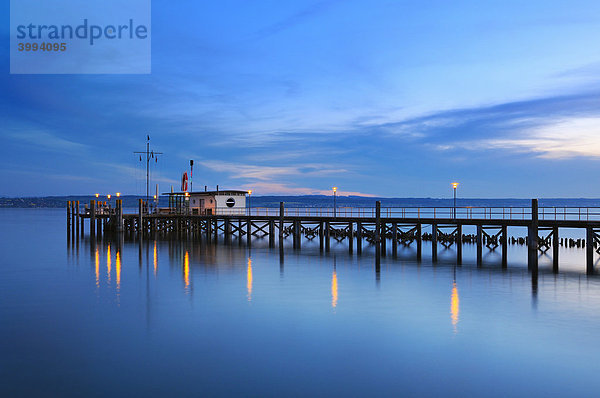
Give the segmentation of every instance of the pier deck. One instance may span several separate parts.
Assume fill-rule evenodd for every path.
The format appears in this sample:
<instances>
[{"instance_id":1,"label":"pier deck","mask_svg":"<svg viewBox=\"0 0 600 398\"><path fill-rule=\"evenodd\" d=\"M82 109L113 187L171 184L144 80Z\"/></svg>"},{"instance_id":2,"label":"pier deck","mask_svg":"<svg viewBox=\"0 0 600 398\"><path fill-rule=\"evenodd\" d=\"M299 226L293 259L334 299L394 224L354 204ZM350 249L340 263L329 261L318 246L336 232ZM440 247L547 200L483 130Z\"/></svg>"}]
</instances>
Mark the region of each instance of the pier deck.
<instances>
[{"instance_id":1,"label":"pier deck","mask_svg":"<svg viewBox=\"0 0 600 398\"><path fill-rule=\"evenodd\" d=\"M416 246L417 259L422 259L422 241L431 241L432 261L437 261L438 247L455 247L457 264L462 263L462 247L465 242L477 244L477 264L481 267L484 247L493 251L500 247L502 254L502 267L507 267L507 248L509 244L520 244L528 246L528 268L537 273L539 254L551 251L554 271L558 273L558 249L560 245L586 249L586 272L594 273L595 255L600 253L600 211L594 208L538 209L537 199L533 199L531 208L505 208L483 209L478 208L414 209L382 209L379 201L374 208L360 208L336 212L335 217L329 210L301 209L286 209L282 202L279 209L266 209L262 212L256 209L249 209L243 214L229 214L203 215L147 213L145 204L140 200L137 214L123 214L122 201L116 200L116 207L99 206L94 200L83 212L78 202L69 202L67 206L67 233L70 238L84 236L86 219L90 238L114 234L122 234L140 239L164 236L230 243L234 236L250 245L255 238L268 238L270 247L275 247L277 239L282 250L285 239L291 238L295 249L301 249L302 238L308 240L319 239L320 250L329 251L332 239L347 242L349 253L362 254L363 244L375 245L377 265L381 256L387 256L389 244L392 255L396 255L399 246ZM564 239L559 237L559 231L566 228L584 230L586 239ZM528 228L526 238L508 237L508 227ZM468 235L463 234L464 226L475 227L476 233Z\"/></svg>"}]
</instances>

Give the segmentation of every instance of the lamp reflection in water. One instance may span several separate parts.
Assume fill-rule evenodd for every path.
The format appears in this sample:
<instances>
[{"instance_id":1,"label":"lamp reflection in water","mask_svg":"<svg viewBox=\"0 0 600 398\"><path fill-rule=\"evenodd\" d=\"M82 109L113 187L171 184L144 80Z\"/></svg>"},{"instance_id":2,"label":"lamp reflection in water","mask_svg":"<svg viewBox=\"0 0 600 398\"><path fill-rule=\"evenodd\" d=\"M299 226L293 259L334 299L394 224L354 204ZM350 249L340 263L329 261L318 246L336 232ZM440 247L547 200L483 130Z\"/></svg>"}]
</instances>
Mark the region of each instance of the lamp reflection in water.
<instances>
[{"instance_id":1,"label":"lamp reflection in water","mask_svg":"<svg viewBox=\"0 0 600 398\"><path fill-rule=\"evenodd\" d=\"M110 244L108 244L107 251L107 275L108 283L110 283L111 275L111 251Z\"/></svg>"},{"instance_id":2,"label":"lamp reflection in water","mask_svg":"<svg viewBox=\"0 0 600 398\"><path fill-rule=\"evenodd\" d=\"M247 297L248 301L252 301L252 287L253 283L252 266L252 261L250 257L249 256L247 263Z\"/></svg>"},{"instance_id":3,"label":"lamp reflection in water","mask_svg":"<svg viewBox=\"0 0 600 398\"><path fill-rule=\"evenodd\" d=\"M116 285L117 291L117 293L120 289L121 275L121 258L120 253L117 249L116 256L116 281L117 287Z\"/></svg>"},{"instance_id":4,"label":"lamp reflection in water","mask_svg":"<svg viewBox=\"0 0 600 398\"><path fill-rule=\"evenodd\" d=\"M333 270L331 288L332 302L331 304L334 309L337 307L338 295L338 289L337 274L335 269Z\"/></svg>"},{"instance_id":5,"label":"lamp reflection in water","mask_svg":"<svg viewBox=\"0 0 600 398\"><path fill-rule=\"evenodd\" d=\"M189 284L190 286L189 277L189 253L187 250L184 256L184 269L183 269L185 288L187 294L189 291Z\"/></svg>"},{"instance_id":6,"label":"lamp reflection in water","mask_svg":"<svg viewBox=\"0 0 600 398\"><path fill-rule=\"evenodd\" d=\"M154 274L154 275L156 279L157 273L158 262L157 255L157 243L158 242L154 241L153 256Z\"/></svg>"},{"instance_id":7,"label":"lamp reflection in water","mask_svg":"<svg viewBox=\"0 0 600 398\"><path fill-rule=\"evenodd\" d=\"M99 250L96 246L95 255L95 271L96 283L96 287L99 288L99 263L100 265L99 258Z\"/></svg>"},{"instance_id":8,"label":"lamp reflection in water","mask_svg":"<svg viewBox=\"0 0 600 398\"><path fill-rule=\"evenodd\" d=\"M457 333L457 325L459 321L459 297L456 282L454 279L451 297L451 319L454 330L454 333Z\"/></svg>"}]
</instances>

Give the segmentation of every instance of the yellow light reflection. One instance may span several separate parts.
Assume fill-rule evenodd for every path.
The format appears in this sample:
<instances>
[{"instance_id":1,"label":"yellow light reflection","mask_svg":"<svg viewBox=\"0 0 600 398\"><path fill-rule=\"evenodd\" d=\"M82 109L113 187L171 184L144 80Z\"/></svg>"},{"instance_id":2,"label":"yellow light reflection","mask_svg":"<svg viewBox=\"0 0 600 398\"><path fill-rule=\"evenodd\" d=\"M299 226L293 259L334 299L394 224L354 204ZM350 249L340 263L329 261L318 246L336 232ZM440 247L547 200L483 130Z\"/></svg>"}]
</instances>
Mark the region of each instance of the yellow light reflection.
<instances>
[{"instance_id":1,"label":"yellow light reflection","mask_svg":"<svg viewBox=\"0 0 600 398\"><path fill-rule=\"evenodd\" d=\"M109 283L110 283L111 275L111 251L110 244L108 244L107 251L107 278Z\"/></svg>"},{"instance_id":2,"label":"yellow light reflection","mask_svg":"<svg viewBox=\"0 0 600 398\"><path fill-rule=\"evenodd\" d=\"M337 275L335 269L334 269L332 277L331 291L332 299L332 308L336 308L338 299L338 288Z\"/></svg>"},{"instance_id":3,"label":"yellow light reflection","mask_svg":"<svg viewBox=\"0 0 600 398\"><path fill-rule=\"evenodd\" d=\"M252 270L252 263L251 258L248 258L247 267L247 297L248 301L251 301L253 279Z\"/></svg>"},{"instance_id":4,"label":"yellow light reflection","mask_svg":"<svg viewBox=\"0 0 600 398\"><path fill-rule=\"evenodd\" d=\"M153 258L154 271L154 275L156 278L157 272L158 263L157 256L157 242L155 241L154 240Z\"/></svg>"},{"instance_id":5,"label":"yellow light reflection","mask_svg":"<svg viewBox=\"0 0 600 398\"><path fill-rule=\"evenodd\" d=\"M96 282L96 286L99 287L99 263L100 265L99 258L99 250L100 249L96 248L95 253L95 272Z\"/></svg>"},{"instance_id":6,"label":"yellow light reflection","mask_svg":"<svg viewBox=\"0 0 600 398\"><path fill-rule=\"evenodd\" d=\"M189 253L186 251L184 258L184 277L185 289L188 290L189 286Z\"/></svg>"},{"instance_id":7,"label":"yellow light reflection","mask_svg":"<svg viewBox=\"0 0 600 398\"><path fill-rule=\"evenodd\" d=\"M120 253L118 250L116 253L116 275L117 291L120 290L121 272L121 260Z\"/></svg>"},{"instance_id":8,"label":"yellow light reflection","mask_svg":"<svg viewBox=\"0 0 600 398\"><path fill-rule=\"evenodd\" d=\"M453 282L453 285L451 299L451 319L452 323L455 333L457 332L457 325L459 321L459 297L456 282Z\"/></svg>"}]
</instances>

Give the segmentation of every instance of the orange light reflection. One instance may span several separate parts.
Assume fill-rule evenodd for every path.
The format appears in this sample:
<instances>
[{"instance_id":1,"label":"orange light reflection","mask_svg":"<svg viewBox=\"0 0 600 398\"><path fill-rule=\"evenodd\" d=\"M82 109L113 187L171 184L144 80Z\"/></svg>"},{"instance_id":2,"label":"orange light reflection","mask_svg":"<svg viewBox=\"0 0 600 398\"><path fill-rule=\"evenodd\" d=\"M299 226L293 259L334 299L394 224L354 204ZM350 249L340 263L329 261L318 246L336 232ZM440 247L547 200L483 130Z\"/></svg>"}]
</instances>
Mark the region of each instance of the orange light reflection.
<instances>
[{"instance_id":1,"label":"orange light reflection","mask_svg":"<svg viewBox=\"0 0 600 398\"><path fill-rule=\"evenodd\" d=\"M459 297L456 282L453 282L453 285L451 299L451 319L455 334L457 331L457 325L459 321Z\"/></svg>"},{"instance_id":2,"label":"orange light reflection","mask_svg":"<svg viewBox=\"0 0 600 398\"><path fill-rule=\"evenodd\" d=\"M110 283L111 275L111 251L110 244L108 244L107 251L107 278L109 283Z\"/></svg>"},{"instance_id":3,"label":"orange light reflection","mask_svg":"<svg viewBox=\"0 0 600 398\"><path fill-rule=\"evenodd\" d=\"M336 308L338 299L338 287L337 274L335 269L334 269L332 277L331 290L332 299L332 303L331 304L333 308Z\"/></svg>"},{"instance_id":4,"label":"orange light reflection","mask_svg":"<svg viewBox=\"0 0 600 398\"><path fill-rule=\"evenodd\" d=\"M189 288L189 283L190 285L189 278L189 253L186 251L184 258L184 280L186 292Z\"/></svg>"},{"instance_id":5,"label":"orange light reflection","mask_svg":"<svg viewBox=\"0 0 600 398\"><path fill-rule=\"evenodd\" d=\"M155 278L157 274L158 261L157 258L157 244L155 240L154 242L153 256L154 274Z\"/></svg>"},{"instance_id":6,"label":"orange light reflection","mask_svg":"<svg viewBox=\"0 0 600 398\"><path fill-rule=\"evenodd\" d=\"M251 301L253 279L252 270L252 263L251 258L248 258L247 267L247 297L248 301Z\"/></svg>"}]
</instances>

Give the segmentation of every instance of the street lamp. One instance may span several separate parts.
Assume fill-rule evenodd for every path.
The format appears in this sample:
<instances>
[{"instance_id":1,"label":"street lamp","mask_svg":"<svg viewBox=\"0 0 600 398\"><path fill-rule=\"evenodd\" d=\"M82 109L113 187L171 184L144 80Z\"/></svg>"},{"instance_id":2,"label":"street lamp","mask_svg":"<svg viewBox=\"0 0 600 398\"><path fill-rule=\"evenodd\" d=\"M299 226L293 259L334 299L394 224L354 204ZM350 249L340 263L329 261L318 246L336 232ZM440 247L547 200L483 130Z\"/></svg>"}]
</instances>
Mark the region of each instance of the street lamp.
<instances>
[{"instance_id":1,"label":"street lamp","mask_svg":"<svg viewBox=\"0 0 600 398\"><path fill-rule=\"evenodd\" d=\"M96 193L95 196L97 198L99 198L99 193Z\"/></svg>"},{"instance_id":2,"label":"street lamp","mask_svg":"<svg viewBox=\"0 0 600 398\"><path fill-rule=\"evenodd\" d=\"M251 198L252 190L248 190L248 215L251 215Z\"/></svg>"},{"instance_id":3,"label":"street lamp","mask_svg":"<svg viewBox=\"0 0 600 398\"><path fill-rule=\"evenodd\" d=\"M334 219L336 216L336 197L337 187L333 187L332 190L333 190L334 204Z\"/></svg>"},{"instance_id":4,"label":"street lamp","mask_svg":"<svg viewBox=\"0 0 600 398\"><path fill-rule=\"evenodd\" d=\"M456 202L457 188L459 184L458 182L454 182L452 183L453 191L453 198L454 202L453 209L453 218L456 218Z\"/></svg>"},{"instance_id":5,"label":"street lamp","mask_svg":"<svg viewBox=\"0 0 600 398\"><path fill-rule=\"evenodd\" d=\"M117 192L116 195L118 197L120 197L121 193L119 192Z\"/></svg>"}]
</instances>

